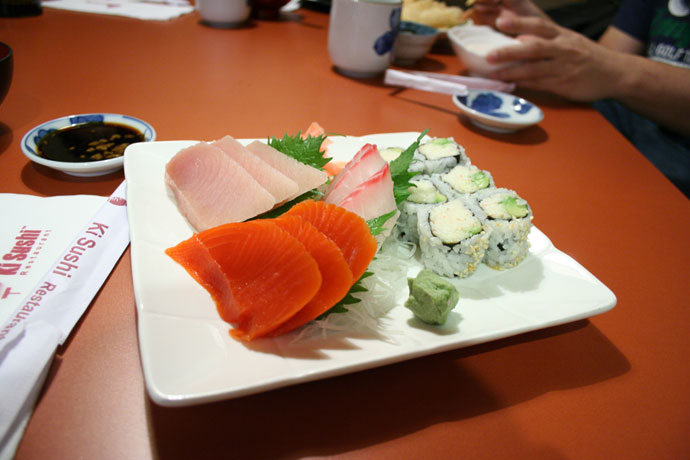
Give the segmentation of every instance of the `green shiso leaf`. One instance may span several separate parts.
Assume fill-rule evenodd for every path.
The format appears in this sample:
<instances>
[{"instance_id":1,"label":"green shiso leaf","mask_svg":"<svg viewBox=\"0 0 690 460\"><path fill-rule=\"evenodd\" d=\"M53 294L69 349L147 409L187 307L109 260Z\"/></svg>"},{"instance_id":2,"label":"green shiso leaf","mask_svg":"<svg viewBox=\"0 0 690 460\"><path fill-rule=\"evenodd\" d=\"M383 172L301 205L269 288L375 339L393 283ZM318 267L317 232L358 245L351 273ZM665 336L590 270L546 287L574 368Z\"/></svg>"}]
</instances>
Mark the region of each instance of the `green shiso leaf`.
<instances>
[{"instance_id":1,"label":"green shiso leaf","mask_svg":"<svg viewBox=\"0 0 690 460\"><path fill-rule=\"evenodd\" d=\"M282 215L298 203L310 199L319 200L323 195L323 193L315 189L312 189L299 196L276 207L266 212L255 217L254 219L263 219L276 218Z\"/></svg>"},{"instance_id":2,"label":"green shiso leaf","mask_svg":"<svg viewBox=\"0 0 690 460\"><path fill-rule=\"evenodd\" d=\"M390 163L390 170L394 185L394 195L397 206L410 196L410 187L415 186L409 182L419 172L410 172L409 167L413 159L414 152L417 150L422 139L428 131L428 129L422 132L415 142L414 142L397 158Z\"/></svg>"},{"instance_id":3,"label":"green shiso leaf","mask_svg":"<svg viewBox=\"0 0 690 460\"><path fill-rule=\"evenodd\" d=\"M376 236L381 233L384 229L384 225L386 221L395 215L397 211L393 209L393 211L375 218L368 220L367 224L372 235Z\"/></svg>"},{"instance_id":4,"label":"green shiso leaf","mask_svg":"<svg viewBox=\"0 0 690 460\"><path fill-rule=\"evenodd\" d=\"M365 292L368 290L362 285L362 280L374 274L371 272L365 271L363 275L359 279L351 288L349 292L336 304L316 319L322 319L333 313L344 313L348 311L345 305L351 305L362 301L358 298L353 296L354 293Z\"/></svg>"},{"instance_id":5,"label":"green shiso leaf","mask_svg":"<svg viewBox=\"0 0 690 460\"><path fill-rule=\"evenodd\" d=\"M272 137L268 139L268 145L285 154L305 164L309 165L318 169L322 169L331 159L324 156L320 149L322 144L326 137L322 135L312 137L311 135L304 139L301 138L301 131L292 137L285 133L282 139Z\"/></svg>"}]
</instances>

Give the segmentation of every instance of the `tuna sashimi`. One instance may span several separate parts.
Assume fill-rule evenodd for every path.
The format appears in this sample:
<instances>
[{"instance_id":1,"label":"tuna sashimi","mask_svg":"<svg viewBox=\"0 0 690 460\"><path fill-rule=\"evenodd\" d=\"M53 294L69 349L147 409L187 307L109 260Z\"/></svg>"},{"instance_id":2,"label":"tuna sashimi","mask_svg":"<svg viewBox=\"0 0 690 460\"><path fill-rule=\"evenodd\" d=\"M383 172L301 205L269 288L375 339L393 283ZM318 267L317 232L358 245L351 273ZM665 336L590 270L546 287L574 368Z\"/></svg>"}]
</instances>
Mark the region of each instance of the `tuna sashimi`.
<instances>
[{"instance_id":1,"label":"tuna sashimi","mask_svg":"<svg viewBox=\"0 0 690 460\"><path fill-rule=\"evenodd\" d=\"M299 188L296 194L292 198L300 195L325 183L328 178L327 173L311 166L305 164L287 155L260 141L255 141L247 145L247 149L297 183Z\"/></svg>"},{"instance_id":2,"label":"tuna sashimi","mask_svg":"<svg viewBox=\"0 0 690 460\"><path fill-rule=\"evenodd\" d=\"M359 185L382 168L387 163L381 156L376 146L371 144L366 144L355 156L350 162L346 164L340 172L333 180L326 193L326 202L335 204L340 202L343 199Z\"/></svg>"},{"instance_id":3,"label":"tuna sashimi","mask_svg":"<svg viewBox=\"0 0 690 460\"><path fill-rule=\"evenodd\" d=\"M264 188L243 168L217 147L202 142L181 150L166 165L165 181L175 196L179 210L196 230L200 231L230 222L240 222L272 209L275 204L273 196Z\"/></svg>"},{"instance_id":4,"label":"tuna sashimi","mask_svg":"<svg viewBox=\"0 0 690 460\"><path fill-rule=\"evenodd\" d=\"M320 289L322 280L318 264L305 248L303 244L269 219L228 224L203 231L165 252L181 265L208 290L216 304L220 316L226 321L237 325L230 332L232 336L242 340L250 340L268 334L294 315L308 303Z\"/></svg>"},{"instance_id":5,"label":"tuna sashimi","mask_svg":"<svg viewBox=\"0 0 690 460\"><path fill-rule=\"evenodd\" d=\"M292 207L286 214L291 215L297 215L308 221L335 243L340 249L352 272L353 280L358 280L364 272L373 258L377 250L377 241L371 234L367 223L359 216L341 207L321 201L305 200Z\"/></svg>"},{"instance_id":6,"label":"tuna sashimi","mask_svg":"<svg viewBox=\"0 0 690 460\"><path fill-rule=\"evenodd\" d=\"M270 335L281 335L297 328L314 319L328 310L343 298L354 283L353 276L348 264L338 246L306 220L296 215L284 215L274 220L275 224L300 241L316 261L322 276L322 283L320 289L310 301L292 317L273 331Z\"/></svg>"},{"instance_id":7,"label":"tuna sashimi","mask_svg":"<svg viewBox=\"0 0 690 460\"><path fill-rule=\"evenodd\" d=\"M212 145L217 146L245 169L258 182L270 193L272 194L276 203L280 203L297 194L299 188L297 183L249 151L238 141L228 135L212 143Z\"/></svg>"}]
</instances>

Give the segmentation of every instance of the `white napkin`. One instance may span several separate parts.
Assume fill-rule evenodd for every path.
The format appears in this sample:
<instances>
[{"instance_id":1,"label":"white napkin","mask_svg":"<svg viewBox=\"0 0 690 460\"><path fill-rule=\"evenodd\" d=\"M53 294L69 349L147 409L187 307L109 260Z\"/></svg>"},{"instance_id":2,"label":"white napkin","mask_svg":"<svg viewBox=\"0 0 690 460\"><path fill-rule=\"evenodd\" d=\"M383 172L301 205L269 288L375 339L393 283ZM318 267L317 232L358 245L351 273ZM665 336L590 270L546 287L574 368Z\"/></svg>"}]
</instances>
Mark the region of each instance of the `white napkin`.
<instances>
[{"instance_id":1,"label":"white napkin","mask_svg":"<svg viewBox=\"0 0 690 460\"><path fill-rule=\"evenodd\" d=\"M12 458L29 418L57 346L65 341L74 326L88 306L129 243L128 223L126 213L125 182L108 198L89 196L69 196L45 198L11 194L0 194L0 207L5 213L0 231L0 395L0 459Z\"/></svg>"},{"instance_id":2,"label":"white napkin","mask_svg":"<svg viewBox=\"0 0 690 460\"><path fill-rule=\"evenodd\" d=\"M501 81L477 77L471 77L419 71L401 71L393 69L388 69L385 74L383 83L394 86L400 86L438 93L465 96L468 89L484 89L508 92L512 92L515 88L514 84Z\"/></svg>"},{"instance_id":3,"label":"white napkin","mask_svg":"<svg viewBox=\"0 0 690 460\"><path fill-rule=\"evenodd\" d=\"M41 4L45 7L82 12L122 16L145 20L169 20L194 11L194 7L186 0L43 0Z\"/></svg>"}]
</instances>

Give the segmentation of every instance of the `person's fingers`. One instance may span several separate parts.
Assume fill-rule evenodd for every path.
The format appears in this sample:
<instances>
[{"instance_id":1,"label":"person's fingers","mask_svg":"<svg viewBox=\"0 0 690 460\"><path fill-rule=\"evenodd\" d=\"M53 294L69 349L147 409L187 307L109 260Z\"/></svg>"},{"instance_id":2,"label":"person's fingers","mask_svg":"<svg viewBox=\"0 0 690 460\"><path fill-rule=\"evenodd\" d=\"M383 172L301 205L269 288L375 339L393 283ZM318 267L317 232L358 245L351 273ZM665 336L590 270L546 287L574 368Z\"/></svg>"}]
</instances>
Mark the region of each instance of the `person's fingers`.
<instances>
[{"instance_id":1,"label":"person's fingers","mask_svg":"<svg viewBox=\"0 0 690 460\"><path fill-rule=\"evenodd\" d=\"M530 16L519 16L507 11L502 11L496 21L496 27L501 31L510 35L532 35L548 39L552 39L558 36L560 32L559 26L551 21L542 17Z\"/></svg>"},{"instance_id":2,"label":"person's fingers","mask_svg":"<svg viewBox=\"0 0 690 460\"><path fill-rule=\"evenodd\" d=\"M515 82L519 85L525 84L535 84L535 82L542 81L555 78L558 70L553 67L557 64L549 60L534 61L520 62L497 70L492 73L490 77L498 80Z\"/></svg>"},{"instance_id":3,"label":"person's fingers","mask_svg":"<svg viewBox=\"0 0 690 460\"><path fill-rule=\"evenodd\" d=\"M514 61L541 60L548 59L552 59L559 56L563 52L559 49L557 44L552 41L530 36L524 36L519 38L521 43L516 45L511 45L495 49L489 52L486 58L489 63L498 63Z\"/></svg>"}]
</instances>

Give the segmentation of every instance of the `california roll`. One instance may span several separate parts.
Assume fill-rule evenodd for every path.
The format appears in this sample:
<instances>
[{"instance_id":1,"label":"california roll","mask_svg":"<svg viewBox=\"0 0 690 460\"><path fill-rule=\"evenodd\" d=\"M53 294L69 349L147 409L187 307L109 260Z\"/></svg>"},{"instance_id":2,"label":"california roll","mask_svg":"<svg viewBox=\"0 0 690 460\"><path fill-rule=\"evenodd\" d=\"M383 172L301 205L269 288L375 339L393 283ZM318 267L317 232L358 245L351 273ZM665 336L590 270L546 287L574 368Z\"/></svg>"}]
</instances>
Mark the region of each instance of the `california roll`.
<instances>
[{"instance_id":1,"label":"california roll","mask_svg":"<svg viewBox=\"0 0 690 460\"><path fill-rule=\"evenodd\" d=\"M486 189L494 186L494 182L491 174L487 171L481 170L473 165L463 165L459 164L454 167L448 172L433 175L432 180L439 190L450 196L456 196L459 194L472 194L480 190Z\"/></svg>"},{"instance_id":2,"label":"california roll","mask_svg":"<svg viewBox=\"0 0 690 460\"><path fill-rule=\"evenodd\" d=\"M398 206L401 213L397 223L398 234L401 239L408 241L417 242L419 238L419 234L417 228L418 216L418 210L423 207L427 207L448 201L447 196L440 192L433 183L428 175L418 175L409 182L414 185L410 189L410 195Z\"/></svg>"},{"instance_id":3,"label":"california roll","mask_svg":"<svg viewBox=\"0 0 690 460\"><path fill-rule=\"evenodd\" d=\"M484 263L494 269L505 269L514 267L524 260L528 253L530 246L528 236L531 229L532 213L531 209L527 202L514 191L503 188L493 188L478 192L475 196L480 207L485 214L484 225L491 230L488 247L484 256Z\"/></svg>"},{"instance_id":4,"label":"california roll","mask_svg":"<svg viewBox=\"0 0 690 460\"><path fill-rule=\"evenodd\" d=\"M476 204L469 200L459 198L440 204L418 209L418 224L419 242L422 262L424 266L443 276L465 278L474 272L483 259L488 246L491 231L483 226L482 221L484 216L481 210Z\"/></svg>"},{"instance_id":5,"label":"california roll","mask_svg":"<svg viewBox=\"0 0 690 460\"><path fill-rule=\"evenodd\" d=\"M451 138L434 138L420 145L415 154L409 170L426 174L442 173L449 170L458 164L469 164L470 162L465 152L465 149Z\"/></svg>"}]
</instances>

